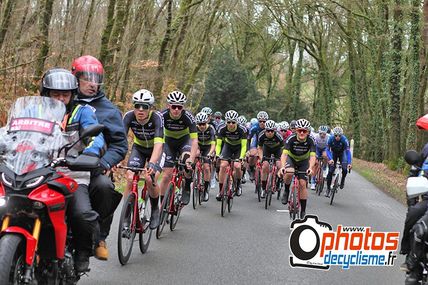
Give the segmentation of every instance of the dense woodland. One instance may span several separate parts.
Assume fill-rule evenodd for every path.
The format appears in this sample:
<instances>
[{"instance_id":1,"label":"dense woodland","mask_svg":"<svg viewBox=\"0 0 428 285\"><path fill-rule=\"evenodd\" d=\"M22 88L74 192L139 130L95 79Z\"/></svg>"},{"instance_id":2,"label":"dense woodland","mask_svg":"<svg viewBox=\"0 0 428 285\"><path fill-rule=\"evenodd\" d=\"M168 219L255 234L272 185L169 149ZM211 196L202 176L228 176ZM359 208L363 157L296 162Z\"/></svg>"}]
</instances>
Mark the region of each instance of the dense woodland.
<instances>
[{"instance_id":1,"label":"dense woodland","mask_svg":"<svg viewBox=\"0 0 428 285\"><path fill-rule=\"evenodd\" d=\"M347 136L355 140L355 156L374 161L386 161L393 168L402 167L402 153L409 148L420 148L426 141L425 134L414 127L415 119L426 112L428 29L428 0L214 0L0 0L0 92L2 99L0 106L0 121L4 123L7 109L16 97L37 93L40 77L47 68L57 66L69 68L73 58L86 54L98 57L103 63L106 71L104 89L108 97L124 110L130 107L129 96L139 88L151 89L158 99L158 107L164 107L166 93L178 87L189 96L189 107L194 111L206 105L223 112L232 107L251 118L257 110L266 110L274 120L289 120L306 116L316 128L319 124L340 125L345 129Z\"/></svg>"}]
</instances>

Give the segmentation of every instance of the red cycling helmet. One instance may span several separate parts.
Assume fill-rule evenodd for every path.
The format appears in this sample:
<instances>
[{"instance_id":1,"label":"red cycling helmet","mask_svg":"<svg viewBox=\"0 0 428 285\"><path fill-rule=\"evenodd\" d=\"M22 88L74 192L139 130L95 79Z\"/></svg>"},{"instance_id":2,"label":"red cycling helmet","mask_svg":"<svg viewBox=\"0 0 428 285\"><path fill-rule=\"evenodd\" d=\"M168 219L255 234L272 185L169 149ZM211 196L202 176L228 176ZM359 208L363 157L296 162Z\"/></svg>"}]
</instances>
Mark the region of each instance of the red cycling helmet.
<instances>
[{"instance_id":1,"label":"red cycling helmet","mask_svg":"<svg viewBox=\"0 0 428 285\"><path fill-rule=\"evenodd\" d=\"M421 117L416 121L416 125L419 129L428 130L428 114L425 115Z\"/></svg>"},{"instance_id":2,"label":"red cycling helmet","mask_svg":"<svg viewBox=\"0 0 428 285\"><path fill-rule=\"evenodd\" d=\"M103 66L98 59L94 57L89 55L85 55L75 59L72 64L72 72L79 80L83 80L91 82L98 84L102 84L104 71Z\"/></svg>"}]
</instances>

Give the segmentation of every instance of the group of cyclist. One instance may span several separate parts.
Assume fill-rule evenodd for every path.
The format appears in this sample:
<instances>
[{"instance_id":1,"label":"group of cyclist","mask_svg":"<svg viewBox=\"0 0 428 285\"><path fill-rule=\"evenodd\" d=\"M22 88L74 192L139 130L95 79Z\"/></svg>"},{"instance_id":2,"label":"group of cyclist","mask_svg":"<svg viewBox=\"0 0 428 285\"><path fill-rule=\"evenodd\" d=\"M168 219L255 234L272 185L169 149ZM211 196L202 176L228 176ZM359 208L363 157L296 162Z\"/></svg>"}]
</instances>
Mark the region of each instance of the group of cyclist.
<instances>
[{"instance_id":1,"label":"group of cyclist","mask_svg":"<svg viewBox=\"0 0 428 285\"><path fill-rule=\"evenodd\" d=\"M197 158L203 159L204 183L203 201L209 201L209 189L215 187L216 171L220 193L223 186L229 159L233 161L234 177L236 181L235 197L242 194L242 184L246 182L245 174L248 170L250 180L254 180L255 165L259 159L262 165L262 197L265 196L268 165L266 158L273 156L277 159L278 177L284 180L285 190L282 199L282 204L287 204L291 180L295 169L299 169L301 216L305 216L307 196L306 183L307 177L314 174L316 165L316 156L323 157L330 166L327 178L329 190L334 166L338 158L344 165L341 185L343 189L347 168L351 168L351 157L349 151L349 143L341 128L336 126L331 133L327 126L321 126L316 134L307 119L302 119L278 123L270 120L267 112L261 111L249 122L235 110L229 110L223 115L220 111L214 112L207 106L194 116L185 107L188 97L180 91L172 91L166 95L166 108L160 111L155 110L155 96L147 89L138 90L131 97L133 109L126 112L123 118L117 107L108 100L102 90L104 68L99 60L91 56L83 56L73 60L71 72L60 68L49 69L45 74L41 84L41 95L60 100L67 106L67 114L64 119L64 132L80 132L91 124L101 124L105 126L103 133L85 142L77 151L100 157L100 168L87 174L87 180L79 182L79 188L74 198L74 208L72 206L71 225L87 225L73 229L80 237L75 239L76 256L75 260L77 271L87 271L89 264L89 256L93 253L97 259L108 260L108 252L105 240L109 234L114 212L121 198L108 174L125 159L128 149L127 137L130 128L134 137L130 154L127 163L129 167L146 168L145 174L151 205L150 229L159 227L159 206L167 189L176 161L180 160L185 164L183 192L181 198L184 205L189 204L193 169ZM133 173L129 170L124 195L128 194L132 186ZM161 182L157 183L162 172Z\"/></svg>"}]
</instances>

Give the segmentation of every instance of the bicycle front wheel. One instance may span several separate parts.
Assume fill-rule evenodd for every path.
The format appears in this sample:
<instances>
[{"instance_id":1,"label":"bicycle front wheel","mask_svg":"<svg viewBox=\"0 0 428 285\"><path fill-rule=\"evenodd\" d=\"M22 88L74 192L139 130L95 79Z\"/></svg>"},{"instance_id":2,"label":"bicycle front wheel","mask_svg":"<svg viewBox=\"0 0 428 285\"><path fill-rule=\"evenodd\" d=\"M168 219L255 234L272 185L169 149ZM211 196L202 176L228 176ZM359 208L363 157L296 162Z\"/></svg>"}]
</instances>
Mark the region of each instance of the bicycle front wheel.
<instances>
[{"instance_id":1,"label":"bicycle front wheel","mask_svg":"<svg viewBox=\"0 0 428 285\"><path fill-rule=\"evenodd\" d=\"M130 193L127 198L123 205L119 222L118 239L118 255L119 261L123 266L127 263L130 257L132 250L134 240L136 233L136 222L138 211L136 211L136 197L134 193Z\"/></svg>"},{"instance_id":2,"label":"bicycle front wheel","mask_svg":"<svg viewBox=\"0 0 428 285\"><path fill-rule=\"evenodd\" d=\"M257 168L256 171L255 178L256 186L256 190L258 197L258 201L261 202L261 174L260 169Z\"/></svg>"},{"instance_id":3,"label":"bicycle front wheel","mask_svg":"<svg viewBox=\"0 0 428 285\"><path fill-rule=\"evenodd\" d=\"M160 223L157 229L156 230L156 238L159 239L167 222L169 218L170 212L169 213L170 198L172 194L172 191L174 191L173 185L171 184L168 189L168 190L165 194L165 195L161 204L160 215Z\"/></svg>"},{"instance_id":4,"label":"bicycle front wheel","mask_svg":"<svg viewBox=\"0 0 428 285\"><path fill-rule=\"evenodd\" d=\"M200 202L200 189L199 191L200 183L200 172L198 168L197 166L194 172L192 188L192 201L193 209L196 209L198 205Z\"/></svg>"},{"instance_id":5,"label":"bicycle front wheel","mask_svg":"<svg viewBox=\"0 0 428 285\"><path fill-rule=\"evenodd\" d=\"M230 179L229 175L228 175L224 184L223 183L223 188L221 191L221 216L223 217L226 211L226 209L228 202L228 191L229 187Z\"/></svg>"},{"instance_id":6,"label":"bicycle front wheel","mask_svg":"<svg viewBox=\"0 0 428 285\"><path fill-rule=\"evenodd\" d=\"M170 229L172 232L175 228L177 223L180 216L181 210L183 206L182 205L181 200L177 199L175 199L173 207L174 207L174 214L173 212L170 216ZM185 192L184 191L184 183L181 183L180 190L181 193ZM176 198L178 198L177 195Z\"/></svg>"},{"instance_id":7,"label":"bicycle front wheel","mask_svg":"<svg viewBox=\"0 0 428 285\"><path fill-rule=\"evenodd\" d=\"M230 187L227 197L227 201L228 211L230 214L233 204L233 196L236 190L237 190L236 186L236 182L232 179L232 183L231 188Z\"/></svg>"},{"instance_id":8,"label":"bicycle front wheel","mask_svg":"<svg viewBox=\"0 0 428 285\"><path fill-rule=\"evenodd\" d=\"M294 186L293 185L292 196L292 203L293 207L292 216L292 220L295 220L297 218L298 212L298 206L297 195L297 191L299 191L298 187Z\"/></svg>"},{"instance_id":9,"label":"bicycle front wheel","mask_svg":"<svg viewBox=\"0 0 428 285\"><path fill-rule=\"evenodd\" d=\"M147 201L150 199L146 199L145 202L144 213L140 213L140 216L142 216L141 221L141 229L139 232L139 245L141 253L143 254L147 252L150 242L152 234L152 231L149 226L150 225L152 204Z\"/></svg>"},{"instance_id":10,"label":"bicycle front wheel","mask_svg":"<svg viewBox=\"0 0 428 285\"><path fill-rule=\"evenodd\" d=\"M336 191L337 193L338 185L338 181L339 177L340 176L336 175L334 183L331 191L330 204L331 206L333 203L334 198Z\"/></svg>"}]
</instances>

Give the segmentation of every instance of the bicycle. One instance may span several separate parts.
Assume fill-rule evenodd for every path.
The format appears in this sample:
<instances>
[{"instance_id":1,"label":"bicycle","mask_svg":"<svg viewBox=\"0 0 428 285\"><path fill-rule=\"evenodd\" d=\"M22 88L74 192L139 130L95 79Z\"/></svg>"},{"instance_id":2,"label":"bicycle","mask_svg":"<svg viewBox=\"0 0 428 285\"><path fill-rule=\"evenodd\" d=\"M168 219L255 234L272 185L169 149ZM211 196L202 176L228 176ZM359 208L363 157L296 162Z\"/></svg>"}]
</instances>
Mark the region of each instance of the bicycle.
<instances>
[{"instance_id":1,"label":"bicycle","mask_svg":"<svg viewBox=\"0 0 428 285\"><path fill-rule=\"evenodd\" d=\"M139 235L139 245L141 253L147 252L150 243L152 232L149 226L151 217L151 206L148 202L147 185L145 182L141 194L140 200L138 197L138 182L145 179L140 178L140 174L146 171L146 168L128 167L119 165L118 168L129 170L133 172L132 188L125 201L122 207L119 223L118 240L118 255L119 261L123 266L127 263L130 257L134 240L137 232ZM150 176L155 182L154 174ZM156 184L153 181L153 186Z\"/></svg>"},{"instance_id":2,"label":"bicycle","mask_svg":"<svg viewBox=\"0 0 428 285\"><path fill-rule=\"evenodd\" d=\"M255 187L255 193L257 193L258 197L258 201L261 202L261 192L262 188L261 181L261 168L262 170L261 164L257 158L255 173L254 175Z\"/></svg>"},{"instance_id":3,"label":"bicycle","mask_svg":"<svg viewBox=\"0 0 428 285\"><path fill-rule=\"evenodd\" d=\"M221 190L220 188L221 208L221 215L223 218L226 211L226 206L229 213L230 213L232 208L233 202L233 196L235 196L236 186L236 180L234 177L234 167L231 162L240 162L240 159L232 159L228 158L230 159L220 159L227 161L228 165L226 169L226 180L223 186Z\"/></svg>"},{"instance_id":4,"label":"bicycle","mask_svg":"<svg viewBox=\"0 0 428 285\"><path fill-rule=\"evenodd\" d=\"M316 193L319 197L322 192L325 184L324 172L325 161L323 157L317 157L319 168L318 166L318 170L316 174Z\"/></svg>"},{"instance_id":5,"label":"bicycle","mask_svg":"<svg viewBox=\"0 0 428 285\"><path fill-rule=\"evenodd\" d=\"M294 221L298 216L299 218L300 204L300 197L299 182L298 175L301 174L307 175L305 171L300 171L297 169L293 170L295 171L287 171L284 173L293 173L292 184L288 199L288 208L290 216L290 220L291 219Z\"/></svg>"},{"instance_id":6,"label":"bicycle","mask_svg":"<svg viewBox=\"0 0 428 285\"><path fill-rule=\"evenodd\" d=\"M210 165L211 163L211 159L210 157L198 156L197 158L196 156L196 161L193 174L192 197L193 207L196 211L197 206L202 204L204 197L204 181L205 183L204 175L204 171L203 166L205 161L209 161Z\"/></svg>"},{"instance_id":7,"label":"bicycle","mask_svg":"<svg viewBox=\"0 0 428 285\"><path fill-rule=\"evenodd\" d=\"M342 173L342 166L340 162L339 161L336 165L334 172L332 182L333 180L333 185L330 192L330 205L332 205L334 198L335 194L338 192L339 184L340 179L341 181Z\"/></svg>"},{"instance_id":8,"label":"bicycle","mask_svg":"<svg viewBox=\"0 0 428 285\"><path fill-rule=\"evenodd\" d=\"M275 158L272 154L270 158L265 157L263 158L267 160L269 164L269 171L266 188L265 207L266 210L271 204L272 196L277 190L277 167L276 163L279 159Z\"/></svg>"},{"instance_id":9,"label":"bicycle","mask_svg":"<svg viewBox=\"0 0 428 285\"><path fill-rule=\"evenodd\" d=\"M156 231L156 238L159 239L162 233L166 223L169 223L171 232L175 229L177 223L181 212L181 210L184 206L181 201L181 197L183 190L184 184L182 183L183 179L183 172L186 166L187 165L178 161L174 162L172 177L168 185L168 189L164 196L161 204L160 215L160 223Z\"/></svg>"}]
</instances>

